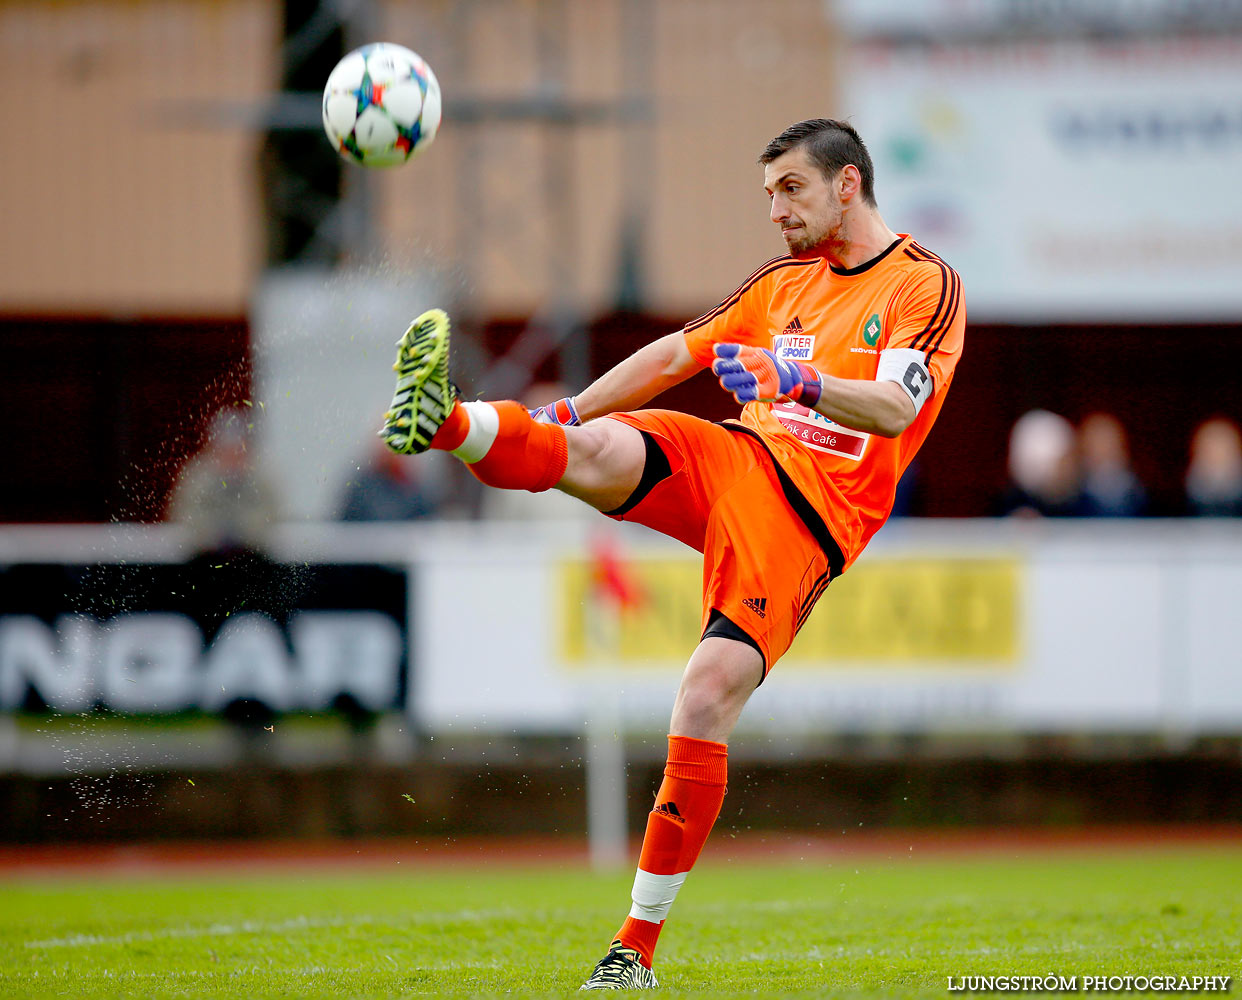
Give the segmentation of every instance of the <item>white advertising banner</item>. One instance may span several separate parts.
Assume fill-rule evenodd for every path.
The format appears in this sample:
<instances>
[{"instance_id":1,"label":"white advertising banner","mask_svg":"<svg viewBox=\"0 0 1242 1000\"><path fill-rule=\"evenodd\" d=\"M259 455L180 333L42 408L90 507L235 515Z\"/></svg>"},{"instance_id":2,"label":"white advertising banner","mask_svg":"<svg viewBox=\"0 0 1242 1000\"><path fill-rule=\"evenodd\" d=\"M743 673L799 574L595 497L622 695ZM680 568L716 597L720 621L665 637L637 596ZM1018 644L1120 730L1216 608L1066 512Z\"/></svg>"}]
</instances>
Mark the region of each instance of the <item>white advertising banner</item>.
<instances>
[{"instance_id":1,"label":"white advertising banner","mask_svg":"<svg viewBox=\"0 0 1242 1000\"><path fill-rule=\"evenodd\" d=\"M874 156L880 210L892 228L910 233L960 271L972 320L1008 322L1107 321L1235 321L1242 315L1242 35L1211 39L1112 42L1056 41L938 46L901 46L880 42L852 45L841 79L845 97L838 113L856 124Z\"/></svg>"},{"instance_id":2,"label":"white advertising banner","mask_svg":"<svg viewBox=\"0 0 1242 1000\"><path fill-rule=\"evenodd\" d=\"M885 528L859 563L827 590L788 655L775 666L742 715L742 730L809 734L872 730L1081 732L1085 731L1242 732L1242 620L1230 610L1242 588L1242 524L989 522L898 522ZM575 731L594 702L608 698L625 725L650 732L666 725L683 665L698 640L700 562L695 552L627 531L620 567L598 567L576 540L491 524L472 544L420 545L421 581L435 581L417 596L424 626L417 634L410 710L425 731ZM620 571L643 600L621 611L600 596L599 579Z\"/></svg>"}]
</instances>

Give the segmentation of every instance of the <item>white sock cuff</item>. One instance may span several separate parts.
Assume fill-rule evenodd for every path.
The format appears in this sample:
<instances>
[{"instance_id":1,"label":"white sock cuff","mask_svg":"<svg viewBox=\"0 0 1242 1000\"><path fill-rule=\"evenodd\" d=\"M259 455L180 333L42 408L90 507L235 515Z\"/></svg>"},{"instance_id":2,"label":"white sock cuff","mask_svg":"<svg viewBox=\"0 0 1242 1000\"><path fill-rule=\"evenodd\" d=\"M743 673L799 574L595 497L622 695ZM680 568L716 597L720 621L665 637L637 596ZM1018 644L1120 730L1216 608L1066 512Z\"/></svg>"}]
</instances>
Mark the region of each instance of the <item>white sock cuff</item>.
<instances>
[{"instance_id":1,"label":"white sock cuff","mask_svg":"<svg viewBox=\"0 0 1242 1000\"><path fill-rule=\"evenodd\" d=\"M653 923L659 923L664 921L689 871L668 875L659 875L637 869L632 891L633 904L629 915L633 918Z\"/></svg>"},{"instance_id":2,"label":"white sock cuff","mask_svg":"<svg viewBox=\"0 0 1242 1000\"><path fill-rule=\"evenodd\" d=\"M466 437L460 446L451 453L468 464L476 463L486 456L497 436L499 427L499 414L495 407L485 401L475 401L460 404L469 416L469 427Z\"/></svg>"}]
</instances>

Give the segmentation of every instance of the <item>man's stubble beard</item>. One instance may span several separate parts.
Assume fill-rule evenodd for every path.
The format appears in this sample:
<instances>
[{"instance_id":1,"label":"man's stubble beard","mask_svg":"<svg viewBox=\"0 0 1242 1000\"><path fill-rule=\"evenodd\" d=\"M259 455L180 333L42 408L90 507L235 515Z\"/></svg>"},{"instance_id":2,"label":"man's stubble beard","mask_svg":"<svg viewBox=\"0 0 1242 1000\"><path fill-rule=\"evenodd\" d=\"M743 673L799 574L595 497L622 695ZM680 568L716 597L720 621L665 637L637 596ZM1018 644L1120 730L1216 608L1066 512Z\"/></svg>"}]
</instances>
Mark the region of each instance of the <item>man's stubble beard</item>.
<instances>
[{"instance_id":1,"label":"man's stubble beard","mask_svg":"<svg viewBox=\"0 0 1242 1000\"><path fill-rule=\"evenodd\" d=\"M792 257L809 257L818 255L819 251L825 248L839 246L844 243L842 231L843 227L843 213L838 209L837 213L817 235L813 234L804 221L800 231L800 235L792 241L786 239L787 249Z\"/></svg>"}]
</instances>

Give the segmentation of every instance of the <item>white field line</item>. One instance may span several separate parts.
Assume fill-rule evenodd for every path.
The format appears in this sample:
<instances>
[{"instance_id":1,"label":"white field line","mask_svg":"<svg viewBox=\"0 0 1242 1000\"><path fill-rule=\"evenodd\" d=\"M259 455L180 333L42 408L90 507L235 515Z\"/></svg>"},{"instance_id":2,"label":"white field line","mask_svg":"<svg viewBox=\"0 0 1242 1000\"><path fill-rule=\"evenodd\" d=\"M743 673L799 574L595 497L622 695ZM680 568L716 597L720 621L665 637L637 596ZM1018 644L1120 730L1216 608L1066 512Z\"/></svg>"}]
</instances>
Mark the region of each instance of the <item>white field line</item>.
<instances>
[{"instance_id":1,"label":"white field line","mask_svg":"<svg viewBox=\"0 0 1242 1000\"><path fill-rule=\"evenodd\" d=\"M499 960L483 961L462 960L450 962L416 963L398 966L396 970L376 967L321 966L282 968L278 972L283 976L309 977L351 975L407 973L413 971L451 972L463 970L500 970L507 965ZM194 979L230 979L250 975L272 975L272 966L256 966L234 967L225 966L217 970L189 970L183 969L158 971L100 968L92 970L92 974L108 979L124 980L133 979L185 980ZM58 970L36 971L27 974L17 973L15 979L40 980L56 980L64 975ZM686 963L686 968L693 968L695 963ZM84 975L80 971L73 973L78 976Z\"/></svg>"},{"instance_id":2,"label":"white field line","mask_svg":"<svg viewBox=\"0 0 1242 1000\"><path fill-rule=\"evenodd\" d=\"M25 942L25 947L32 949L77 948L176 939L188 939L255 934L278 933L300 930L374 925L381 922L395 926L429 923L443 924L470 923L519 917L519 911L512 909L466 910L445 913L415 913L381 920L370 916L360 916L345 918L308 918L303 916L275 922L245 921L235 924L219 923L202 926L189 925L133 931L117 935L96 935L80 934Z\"/></svg>"},{"instance_id":3,"label":"white field line","mask_svg":"<svg viewBox=\"0 0 1242 1000\"><path fill-rule=\"evenodd\" d=\"M821 910L836 911L841 909L841 902L830 899L818 899L801 901L771 900L748 901L744 904L733 902L707 902L701 903L688 901L683 904L682 912L711 913L722 913L737 912L743 905L747 911L760 911L778 913L794 913Z\"/></svg>"}]
</instances>

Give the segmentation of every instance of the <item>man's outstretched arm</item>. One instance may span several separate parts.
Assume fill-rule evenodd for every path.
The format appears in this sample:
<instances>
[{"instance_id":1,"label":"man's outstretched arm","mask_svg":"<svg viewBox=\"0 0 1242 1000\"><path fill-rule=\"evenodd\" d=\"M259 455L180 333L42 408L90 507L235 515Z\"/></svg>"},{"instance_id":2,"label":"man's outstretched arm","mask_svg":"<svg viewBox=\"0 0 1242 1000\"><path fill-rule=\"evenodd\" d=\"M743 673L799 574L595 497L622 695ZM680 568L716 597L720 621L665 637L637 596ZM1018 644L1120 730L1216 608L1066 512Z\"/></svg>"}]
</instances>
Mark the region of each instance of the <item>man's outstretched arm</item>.
<instances>
[{"instance_id":1,"label":"man's outstretched arm","mask_svg":"<svg viewBox=\"0 0 1242 1000\"><path fill-rule=\"evenodd\" d=\"M572 399L573 410L578 420L585 421L614 412L625 412L641 406L662 392L682 382L700 370L702 366L692 357L684 342L684 334L679 331L667 335L645 346L607 372Z\"/></svg>"},{"instance_id":2,"label":"man's outstretched arm","mask_svg":"<svg viewBox=\"0 0 1242 1000\"><path fill-rule=\"evenodd\" d=\"M884 352L894 356L896 368L885 359L876 380L859 380L823 375L811 366L777 357L772 351L738 344L716 344L717 360L712 367L723 388L732 393L737 401L797 402L847 427L887 437L897 437L917 416L919 395L931 383L921 362L914 374L900 370L917 352Z\"/></svg>"},{"instance_id":3,"label":"man's outstretched arm","mask_svg":"<svg viewBox=\"0 0 1242 1000\"><path fill-rule=\"evenodd\" d=\"M907 394L895 381L880 380L876 381L851 379L821 375L822 383L821 394L813 409L841 425L885 437L897 437L914 419L918 412Z\"/></svg>"}]
</instances>

